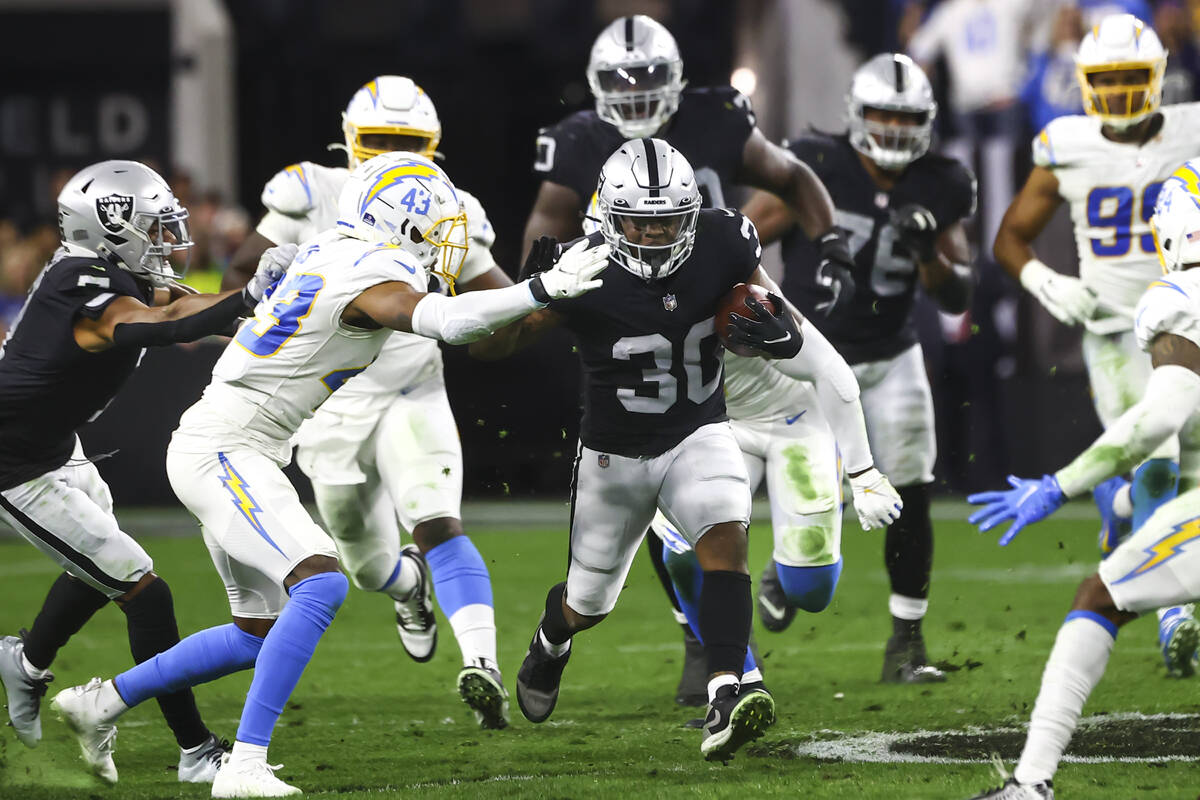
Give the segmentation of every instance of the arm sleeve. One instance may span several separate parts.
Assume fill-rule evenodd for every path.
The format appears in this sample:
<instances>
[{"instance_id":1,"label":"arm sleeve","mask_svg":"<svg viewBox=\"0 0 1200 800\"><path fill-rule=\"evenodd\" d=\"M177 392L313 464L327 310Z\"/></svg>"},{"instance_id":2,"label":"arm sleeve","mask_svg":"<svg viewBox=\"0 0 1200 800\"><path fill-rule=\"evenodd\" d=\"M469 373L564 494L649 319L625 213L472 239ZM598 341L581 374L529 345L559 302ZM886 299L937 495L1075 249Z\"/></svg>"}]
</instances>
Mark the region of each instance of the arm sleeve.
<instances>
[{"instance_id":1,"label":"arm sleeve","mask_svg":"<svg viewBox=\"0 0 1200 800\"><path fill-rule=\"evenodd\" d=\"M867 437L864 417L859 398L859 387L852 370L823 335L806 318L800 328L805 342L799 353L791 359L769 361L772 366L795 380L811 382L815 385L820 406L838 443L848 472L856 473L873 466L873 459Z\"/></svg>"},{"instance_id":2,"label":"arm sleeve","mask_svg":"<svg viewBox=\"0 0 1200 800\"><path fill-rule=\"evenodd\" d=\"M1067 497L1079 495L1093 488L1107 478L1126 472L1148 457L1161 443L1178 432L1200 405L1200 376L1191 370L1177 365L1166 365L1154 369L1146 386L1143 398L1120 417L1083 453L1056 474L1060 486Z\"/></svg>"},{"instance_id":3,"label":"arm sleeve","mask_svg":"<svg viewBox=\"0 0 1200 800\"><path fill-rule=\"evenodd\" d=\"M438 294L427 294L418 301L413 311L411 325L413 333L453 344L467 344L487 336L500 328L546 305L534 299L528 280L513 286L469 293L448 298Z\"/></svg>"},{"instance_id":4,"label":"arm sleeve","mask_svg":"<svg viewBox=\"0 0 1200 800\"><path fill-rule=\"evenodd\" d=\"M209 335L227 332L235 320L247 312L242 292L234 292L226 298L191 315L177 319L153 323L121 323L115 326L113 333L113 341L118 347L134 347L163 346L176 343L191 342Z\"/></svg>"}]
</instances>

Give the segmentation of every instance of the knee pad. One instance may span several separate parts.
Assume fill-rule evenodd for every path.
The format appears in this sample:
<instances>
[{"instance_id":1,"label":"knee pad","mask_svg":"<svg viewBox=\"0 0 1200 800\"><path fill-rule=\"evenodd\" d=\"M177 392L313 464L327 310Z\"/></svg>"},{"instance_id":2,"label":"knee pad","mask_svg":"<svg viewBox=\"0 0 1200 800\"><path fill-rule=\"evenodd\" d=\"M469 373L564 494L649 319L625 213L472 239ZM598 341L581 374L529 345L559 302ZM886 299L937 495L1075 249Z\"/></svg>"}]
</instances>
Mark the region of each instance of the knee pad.
<instances>
[{"instance_id":1,"label":"knee pad","mask_svg":"<svg viewBox=\"0 0 1200 800\"><path fill-rule=\"evenodd\" d=\"M814 613L824 610L831 603L843 566L841 557L833 564L814 567L794 567L776 564L780 583L790 606Z\"/></svg>"},{"instance_id":2,"label":"knee pad","mask_svg":"<svg viewBox=\"0 0 1200 800\"><path fill-rule=\"evenodd\" d=\"M291 602L300 604L320 616L320 622L327 626L344 601L348 592L349 582L346 576L339 571L318 573L298 582L289 589Z\"/></svg>"}]
</instances>

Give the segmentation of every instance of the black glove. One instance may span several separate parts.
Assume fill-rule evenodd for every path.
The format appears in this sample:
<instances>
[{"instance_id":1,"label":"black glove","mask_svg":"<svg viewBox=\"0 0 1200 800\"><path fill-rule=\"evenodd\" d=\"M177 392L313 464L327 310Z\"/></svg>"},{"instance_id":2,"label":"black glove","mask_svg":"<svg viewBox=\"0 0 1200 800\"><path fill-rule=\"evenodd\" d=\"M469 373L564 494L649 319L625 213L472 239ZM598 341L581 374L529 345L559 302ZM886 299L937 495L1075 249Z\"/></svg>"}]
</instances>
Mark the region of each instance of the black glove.
<instances>
[{"instance_id":1,"label":"black glove","mask_svg":"<svg viewBox=\"0 0 1200 800\"><path fill-rule=\"evenodd\" d=\"M927 262L936 258L937 223L932 213L926 208L918 204L907 204L892 212L892 223L898 233L899 243L919 262Z\"/></svg>"},{"instance_id":2,"label":"black glove","mask_svg":"<svg viewBox=\"0 0 1200 800\"><path fill-rule=\"evenodd\" d=\"M548 270L552 268L560 255L558 242L556 238L551 236L542 236L534 241L518 276L518 282L525 280Z\"/></svg>"},{"instance_id":3,"label":"black glove","mask_svg":"<svg viewBox=\"0 0 1200 800\"><path fill-rule=\"evenodd\" d=\"M731 328L725 336L730 344L749 347L775 358L786 359L795 356L803 346L803 338L792 316L779 296L768 292L768 298L774 305L777 313L773 314L753 295L746 297L745 304L757 318L753 320L734 314L730 314Z\"/></svg>"},{"instance_id":4,"label":"black glove","mask_svg":"<svg viewBox=\"0 0 1200 800\"><path fill-rule=\"evenodd\" d=\"M816 309L827 317L845 308L852 302L856 287L852 272L854 263L841 232L836 227L831 229L818 240L818 248L820 260L816 273L817 282L828 289L831 294L830 300L817 304Z\"/></svg>"}]
</instances>

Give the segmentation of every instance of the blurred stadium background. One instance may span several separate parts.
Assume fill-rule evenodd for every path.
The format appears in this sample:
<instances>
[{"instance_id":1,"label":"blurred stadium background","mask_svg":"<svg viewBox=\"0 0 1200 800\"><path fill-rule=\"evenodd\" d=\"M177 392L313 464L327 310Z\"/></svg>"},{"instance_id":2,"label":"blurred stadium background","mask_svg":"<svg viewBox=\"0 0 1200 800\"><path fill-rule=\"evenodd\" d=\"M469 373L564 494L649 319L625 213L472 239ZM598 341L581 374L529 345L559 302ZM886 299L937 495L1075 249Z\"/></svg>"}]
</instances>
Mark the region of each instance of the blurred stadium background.
<instances>
[{"instance_id":1,"label":"blurred stadium background","mask_svg":"<svg viewBox=\"0 0 1200 800\"><path fill-rule=\"evenodd\" d=\"M1032 475L1058 466L1100 430L1089 403L1076 333L1056 324L990 261L990 239L1000 214L1029 168L1028 140L1050 117L1079 108L1070 55L1086 24L1111 11L1130 11L1151 22L1170 51L1166 103L1195 99L1200 79L1199 0L745 0L402 0L0 0L0 200L0 328L12 321L32 280L56 245L55 196L64 180L87 162L130 157L158 167L191 211L197 242L188 282L215 287L228 259L262 213L258 195L265 180L284 165L304 159L344 164L326 145L340 140L340 112L355 89L377 74L409 74L431 94L441 116L446 167L455 182L479 196L498 232L494 254L511 274L519 267L522 229L539 181L531 169L537 129L591 103L584 74L591 41L606 22L625 13L650 13L676 34L691 85L732 83L752 97L764 133L777 142L808 127L841 130L846 86L854 67L878 51L907 50L932 69L939 95L938 147L970 161L980 178L980 210L973 224L980 290L968 315L940 316L928 303L921 309L923 342L938 407L938 489L952 495L1000 483L1008 471ZM557 336L507 362L483 365L448 347L448 384L464 443L467 497L565 497L578 420L576 360L566 336ZM100 466L120 506L175 503L162 469L163 451L181 411L196 399L223 344L212 340L172 353L153 353L103 417L82 432L88 453L117 452ZM1068 271L1075 257L1064 210L1038 247L1043 259ZM938 6L970 5L963 30L948 30ZM1004 75L984 90L974 84L982 64ZM948 57L947 40L966 36L968 58Z\"/></svg>"}]
</instances>

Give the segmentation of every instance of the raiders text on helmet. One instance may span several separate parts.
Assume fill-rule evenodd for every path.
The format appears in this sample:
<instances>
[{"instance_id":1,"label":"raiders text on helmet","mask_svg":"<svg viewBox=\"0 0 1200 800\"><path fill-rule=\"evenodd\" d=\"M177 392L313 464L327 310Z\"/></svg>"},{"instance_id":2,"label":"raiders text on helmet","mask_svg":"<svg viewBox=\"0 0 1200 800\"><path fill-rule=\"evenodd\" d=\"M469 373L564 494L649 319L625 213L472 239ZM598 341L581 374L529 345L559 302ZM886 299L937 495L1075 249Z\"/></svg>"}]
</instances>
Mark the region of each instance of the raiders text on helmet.
<instances>
[{"instance_id":1,"label":"raiders text on helmet","mask_svg":"<svg viewBox=\"0 0 1200 800\"><path fill-rule=\"evenodd\" d=\"M1140 20L1129 14L1116 14L1105 17L1084 36L1076 56L1076 70L1082 93L1084 110L1087 114L1099 117L1105 124L1115 128L1125 128L1134 125L1155 113L1161 104L1167 53L1154 31Z\"/></svg>"},{"instance_id":2,"label":"raiders text on helmet","mask_svg":"<svg viewBox=\"0 0 1200 800\"><path fill-rule=\"evenodd\" d=\"M186 223L188 212L180 204L163 178L147 166L133 161L109 160L86 167L67 181L58 198L60 239L71 255L97 255L159 286L181 278L186 272L191 244ZM182 264L172 264L170 256L178 251L186 254Z\"/></svg>"},{"instance_id":3,"label":"raiders text on helmet","mask_svg":"<svg viewBox=\"0 0 1200 800\"><path fill-rule=\"evenodd\" d=\"M855 72L847 98L849 139L853 147L884 169L894 170L902 168L926 153L931 143L933 123L937 108L930 83L922 70L907 55L886 53L875 56ZM883 123L866 119L866 109L902 112L912 117L911 124Z\"/></svg>"},{"instance_id":4,"label":"raiders text on helmet","mask_svg":"<svg viewBox=\"0 0 1200 800\"><path fill-rule=\"evenodd\" d=\"M417 152L429 159L434 158L441 135L441 127L434 104L424 90L407 77L384 75L373 79L356 92L342 116L346 147L351 168L382 153L397 151Z\"/></svg>"},{"instance_id":5,"label":"raiders text on helmet","mask_svg":"<svg viewBox=\"0 0 1200 800\"><path fill-rule=\"evenodd\" d=\"M618 18L604 29L593 45L587 70L588 83L596 101L596 112L604 120L617 127L627 139L650 136L659 130L677 110L684 85L682 74L683 65L674 38L665 27L644 14Z\"/></svg>"}]
</instances>

